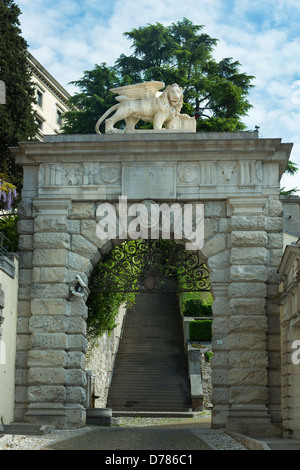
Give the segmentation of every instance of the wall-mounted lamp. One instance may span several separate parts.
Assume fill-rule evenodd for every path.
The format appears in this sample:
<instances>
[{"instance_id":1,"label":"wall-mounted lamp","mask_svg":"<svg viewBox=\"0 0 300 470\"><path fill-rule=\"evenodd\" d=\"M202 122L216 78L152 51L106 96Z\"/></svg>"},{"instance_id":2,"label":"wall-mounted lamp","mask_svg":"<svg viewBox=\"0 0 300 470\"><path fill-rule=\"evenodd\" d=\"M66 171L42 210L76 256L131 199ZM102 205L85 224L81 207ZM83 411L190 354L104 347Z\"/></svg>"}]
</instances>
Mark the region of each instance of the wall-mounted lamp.
<instances>
[{"instance_id":1,"label":"wall-mounted lamp","mask_svg":"<svg viewBox=\"0 0 300 470\"><path fill-rule=\"evenodd\" d=\"M89 292L90 292L87 285L86 284L80 276L81 275L77 275L76 278L75 285L70 287L70 292L73 296L81 298L88 296Z\"/></svg>"}]
</instances>

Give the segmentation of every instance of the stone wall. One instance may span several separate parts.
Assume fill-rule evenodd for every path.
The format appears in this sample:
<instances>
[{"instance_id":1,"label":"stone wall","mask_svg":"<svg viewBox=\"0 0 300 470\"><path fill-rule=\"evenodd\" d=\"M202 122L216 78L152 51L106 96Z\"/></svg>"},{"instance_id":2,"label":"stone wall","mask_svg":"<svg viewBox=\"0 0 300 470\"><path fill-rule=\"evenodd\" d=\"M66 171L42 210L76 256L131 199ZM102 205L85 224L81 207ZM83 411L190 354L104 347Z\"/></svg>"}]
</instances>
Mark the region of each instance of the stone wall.
<instances>
[{"instance_id":1,"label":"stone wall","mask_svg":"<svg viewBox=\"0 0 300 470\"><path fill-rule=\"evenodd\" d=\"M106 406L108 392L113 371L114 363L122 333L123 322L126 314L126 308L120 307L119 315L115 319L117 325L111 333L112 334L105 333L102 337L88 343L86 358L86 369L93 371L94 383L94 395L98 397L94 403L94 408L105 408Z\"/></svg>"}]
</instances>

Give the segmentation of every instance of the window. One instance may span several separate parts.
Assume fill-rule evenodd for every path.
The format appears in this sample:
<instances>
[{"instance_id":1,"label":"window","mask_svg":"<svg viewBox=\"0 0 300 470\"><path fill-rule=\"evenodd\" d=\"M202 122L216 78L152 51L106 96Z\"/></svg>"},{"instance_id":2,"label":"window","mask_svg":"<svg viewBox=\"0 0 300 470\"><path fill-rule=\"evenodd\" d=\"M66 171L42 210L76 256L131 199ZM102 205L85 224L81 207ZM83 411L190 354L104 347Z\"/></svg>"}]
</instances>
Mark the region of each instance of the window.
<instances>
[{"instance_id":1,"label":"window","mask_svg":"<svg viewBox=\"0 0 300 470\"><path fill-rule=\"evenodd\" d=\"M39 90L37 90L37 101L38 107L39 105L42 109L43 101L43 93Z\"/></svg>"},{"instance_id":2,"label":"window","mask_svg":"<svg viewBox=\"0 0 300 470\"><path fill-rule=\"evenodd\" d=\"M62 118L63 112L58 109L57 110L56 117L56 121L59 126L63 125L62 124Z\"/></svg>"},{"instance_id":3,"label":"window","mask_svg":"<svg viewBox=\"0 0 300 470\"><path fill-rule=\"evenodd\" d=\"M35 118L35 123L37 124L39 132L40 131L44 130L43 129L43 123L42 119L41 119L38 117Z\"/></svg>"}]
</instances>

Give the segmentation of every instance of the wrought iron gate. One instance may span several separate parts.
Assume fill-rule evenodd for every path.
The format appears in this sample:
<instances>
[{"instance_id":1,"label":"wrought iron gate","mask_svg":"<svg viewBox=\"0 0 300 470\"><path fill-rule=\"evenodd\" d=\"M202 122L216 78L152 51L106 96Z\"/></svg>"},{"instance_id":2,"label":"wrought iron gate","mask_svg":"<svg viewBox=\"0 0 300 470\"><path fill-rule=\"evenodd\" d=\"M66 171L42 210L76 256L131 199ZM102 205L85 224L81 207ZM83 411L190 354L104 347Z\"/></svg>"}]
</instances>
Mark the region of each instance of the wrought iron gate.
<instances>
[{"instance_id":1,"label":"wrought iron gate","mask_svg":"<svg viewBox=\"0 0 300 470\"><path fill-rule=\"evenodd\" d=\"M210 291L210 281L209 270L201 261L198 252L185 249L183 244L167 240L158 240L139 240L124 242L116 247L109 253L103 257L94 270L89 283L90 292L185 292Z\"/></svg>"}]
</instances>

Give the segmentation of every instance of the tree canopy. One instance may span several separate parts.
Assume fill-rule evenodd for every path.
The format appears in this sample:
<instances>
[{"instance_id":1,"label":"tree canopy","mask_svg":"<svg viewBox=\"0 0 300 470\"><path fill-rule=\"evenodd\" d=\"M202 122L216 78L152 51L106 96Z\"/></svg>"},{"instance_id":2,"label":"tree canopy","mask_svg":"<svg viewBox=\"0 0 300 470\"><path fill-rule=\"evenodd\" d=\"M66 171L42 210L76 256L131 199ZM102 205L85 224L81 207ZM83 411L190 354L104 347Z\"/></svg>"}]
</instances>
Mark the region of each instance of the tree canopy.
<instances>
[{"instance_id":1,"label":"tree canopy","mask_svg":"<svg viewBox=\"0 0 300 470\"><path fill-rule=\"evenodd\" d=\"M63 127L63 133L94 133L95 123L104 112L116 103L115 96L109 90L116 87L146 81L163 81L166 85L176 83L183 88L184 96L184 103L182 111L197 118L197 131L236 131L245 129L242 119L251 107L248 98L254 77L240 71L241 64L231 58L225 58L218 62L212 56L218 40L203 32L204 26L194 24L184 17L183 20L166 27L159 23L151 24L137 28L123 34L132 42L132 54L128 56L122 53L113 66L109 66L105 63L95 66L93 70L84 72L84 76L80 80L72 82L81 90L71 98L70 103L81 110L65 113L65 123Z\"/></svg>"}]
</instances>

